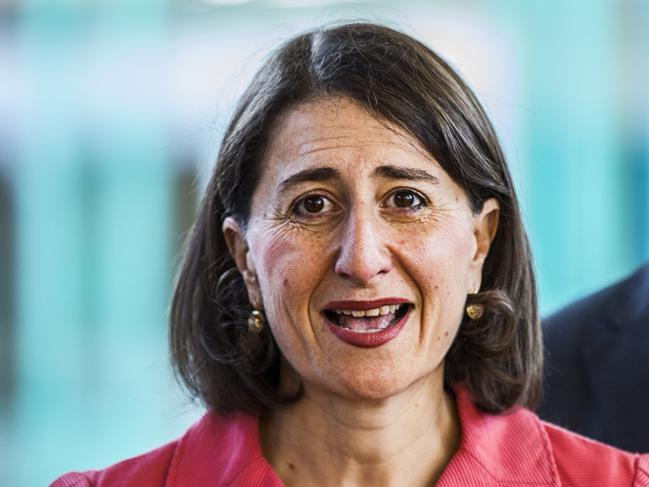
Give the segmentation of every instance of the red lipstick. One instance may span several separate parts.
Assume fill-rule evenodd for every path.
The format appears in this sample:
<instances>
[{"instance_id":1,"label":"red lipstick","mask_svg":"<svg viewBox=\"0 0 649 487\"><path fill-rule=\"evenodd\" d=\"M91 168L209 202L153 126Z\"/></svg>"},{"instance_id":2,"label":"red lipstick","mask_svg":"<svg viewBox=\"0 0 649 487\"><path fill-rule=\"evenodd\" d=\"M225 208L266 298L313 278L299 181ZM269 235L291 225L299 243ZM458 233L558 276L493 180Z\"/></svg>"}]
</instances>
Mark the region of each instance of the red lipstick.
<instances>
[{"instance_id":1,"label":"red lipstick","mask_svg":"<svg viewBox=\"0 0 649 487\"><path fill-rule=\"evenodd\" d=\"M392 340L397 337L405 326L410 314L412 307L408 305L404 315L395 323L382 330L372 331L363 331L350 329L333 323L326 313L322 313L327 320L328 329L331 333L341 340L351 345L367 348L371 348L380 346ZM340 301L328 303L327 308L329 310L335 309L354 310L366 310L392 304L402 304L409 303L407 300L395 298L389 298L371 301Z\"/></svg>"}]
</instances>

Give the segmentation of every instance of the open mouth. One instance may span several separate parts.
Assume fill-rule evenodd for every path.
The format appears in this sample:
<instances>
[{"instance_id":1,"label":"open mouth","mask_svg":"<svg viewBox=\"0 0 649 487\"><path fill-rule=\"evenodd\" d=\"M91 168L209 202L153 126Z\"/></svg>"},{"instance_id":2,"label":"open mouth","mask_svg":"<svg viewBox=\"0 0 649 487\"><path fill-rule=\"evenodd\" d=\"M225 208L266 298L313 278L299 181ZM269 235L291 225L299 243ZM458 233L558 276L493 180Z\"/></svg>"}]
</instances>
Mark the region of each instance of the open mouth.
<instances>
[{"instance_id":1,"label":"open mouth","mask_svg":"<svg viewBox=\"0 0 649 487\"><path fill-rule=\"evenodd\" d=\"M339 309L325 309L324 314L329 321L336 326L350 330L359 333L376 333L387 329L399 322L406 314L411 306L410 304L404 303L403 304L387 305L365 310Z\"/></svg>"}]
</instances>

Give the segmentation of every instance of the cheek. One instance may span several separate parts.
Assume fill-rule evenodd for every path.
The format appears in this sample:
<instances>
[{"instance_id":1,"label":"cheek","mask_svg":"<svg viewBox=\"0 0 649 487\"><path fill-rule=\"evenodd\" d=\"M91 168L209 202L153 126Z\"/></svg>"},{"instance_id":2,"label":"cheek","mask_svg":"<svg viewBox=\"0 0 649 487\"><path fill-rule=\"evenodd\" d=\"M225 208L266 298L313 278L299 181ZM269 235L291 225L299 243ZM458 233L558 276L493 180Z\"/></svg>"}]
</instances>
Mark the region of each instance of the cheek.
<instances>
[{"instance_id":1,"label":"cheek","mask_svg":"<svg viewBox=\"0 0 649 487\"><path fill-rule=\"evenodd\" d=\"M270 232L263 234L259 234L251 246L257 267L262 296L267 313L275 314L277 319L285 320L285 314L299 314L305 311L308 305L310 295L323 271L322 266L324 246L319 244L318 240L302 238L294 232Z\"/></svg>"},{"instance_id":2,"label":"cheek","mask_svg":"<svg viewBox=\"0 0 649 487\"><path fill-rule=\"evenodd\" d=\"M412 277L414 286L420 291L422 303L422 326L420 340L423 347L449 347L463 316L463 310L468 290L472 247L471 242L471 234L467 228L462 225L441 225L437 230L428 232L411 233L408 238L399 237L400 256L407 273Z\"/></svg>"},{"instance_id":3,"label":"cheek","mask_svg":"<svg viewBox=\"0 0 649 487\"><path fill-rule=\"evenodd\" d=\"M327 249L315 240L297 236L293 232L283 233L276 232L260 235L255 244L251 245L258 271L263 304L267 320L277 343L283 355L303 377L308 368L308 364L312 361L313 345L315 338L309 318L309 304L313 293L325 271L323 255Z\"/></svg>"},{"instance_id":4,"label":"cheek","mask_svg":"<svg viewBox=\"0 0 649 487\"><path fill-rule=\"evenodd\" d=\"M437 229L424 228L419 231L410 232L406 238L401 233L397 241L402 259L408 263L414 273L421 275L422 279L434 282L434 286L443 286L445 280L451 282L460 278L468 272L471 261L472 249L471 243L472 233L459 222L455 226L441 224Z\"/></svg>"}]
</instances>

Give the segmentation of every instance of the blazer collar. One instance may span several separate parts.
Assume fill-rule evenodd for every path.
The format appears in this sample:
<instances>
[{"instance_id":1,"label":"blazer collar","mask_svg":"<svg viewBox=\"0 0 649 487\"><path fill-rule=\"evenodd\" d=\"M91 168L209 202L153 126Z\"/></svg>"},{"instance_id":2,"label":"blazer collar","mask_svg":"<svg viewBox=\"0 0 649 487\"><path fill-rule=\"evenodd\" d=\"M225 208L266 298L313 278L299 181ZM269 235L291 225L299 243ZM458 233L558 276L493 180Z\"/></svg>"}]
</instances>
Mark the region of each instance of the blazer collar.
<instances>
[{"instance_id":1,"label":"blazer collar","mask_svg":"<svg viewBox=\"0 0 649 487\"><path fill-rule=\"evenodd\" d=\"M168 473L166 487L179 487L189 485L193 487L241 486L252 487L283 487L282 482L263 457L259 439L259 418L253 415L238 413L227 415L220 415L214 412L207 412L180 440Z\"/></svg>"},{"instance_id":2,"label":"blazer collar","mask_svg":"<svg viewBox=\"0 0 649 487\"><path fill-rule=\"evenodd\" d=\"M468 391L460 386L455 389L458 410L462 431L460 447L445 470L437 486L442 487L468 485L479 487L491 487L507 485L546 486L559 486L560 482L549 439L541 421L535 414L525 408L515 408L504 415L492 415L479 411L475 406Z\"/></svg>"},{"instance_id":3,"label":"blazer collar","mask_svg":"<svg viewBox=\"0 0 649 487\"><path fill-rule=\"evenodd\" d=\"M456 399L462 432L460 447L445 470L437 485L441 487L458 487L468 485L475 487L491 487L507 485L546 486L560 486L550 443L542 423L536 415L524 408L517 408L504 415L497 416L481 412L473 405L469 392L459 385L455 390ZM213 412L207 412L180 440L169 470L167 487L190 485L197 487L208 486L251 486L282 487L282 482L263 457L259 441L259 417L238 413L227 416L221 416Z\"/></svg>"}]
</instances>

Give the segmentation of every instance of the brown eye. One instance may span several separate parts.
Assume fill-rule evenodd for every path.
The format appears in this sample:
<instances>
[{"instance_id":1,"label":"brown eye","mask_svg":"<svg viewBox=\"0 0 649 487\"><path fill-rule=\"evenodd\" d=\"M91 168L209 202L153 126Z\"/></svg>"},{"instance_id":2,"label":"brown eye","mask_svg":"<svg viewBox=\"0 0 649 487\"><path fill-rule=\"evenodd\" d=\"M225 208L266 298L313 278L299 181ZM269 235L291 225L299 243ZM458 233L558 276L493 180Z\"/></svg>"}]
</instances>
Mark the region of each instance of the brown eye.
<instances>
[{"instance_id":1,"label":"brown eye","mask_svg":"<svg viewBox=\"0 0 649 487\"><path fill-rule=\"evenodd\" d=\"M311 194L303 197L296 202L293 207L292 212L295 215L304 217L315 216L323 216L336 211L337 207L328 197L318 194Z\"/></svg>"},{"instance_id":2,"label":"brown eye","mask_svg":"<svg viewBox=\"0 0 649 487\"><path fill-rule=\"evenodd\" d=\"M413 190L407 189L399 189L391 193L385 205L385 207L399 208L408 211L417 211L426 207L429 206L427 199L419 193Z\"/></svg>"},{"instance_id":3,"label":"brown eye","mask_svg":"<svg viewBox=\"0 0 649 487\"><path fill-rule=\"evenodd\" d=\"M415 203L415 196L413 192L407 191L399 191L394 194L394 202L397 207L403 207L401 208L410 207Z\"/></svg>"},{"instance_id":4,"label":"brown eye","mask_svg":"<svg viewBox=\"0 0 649 487\"><path fill-rule=\"evenodd\" d=\"M307 197L304 201L304 209L309 213L316 213L321 212L325 205L324 197L317 195Z\"/></svg>"}]
</instances>

